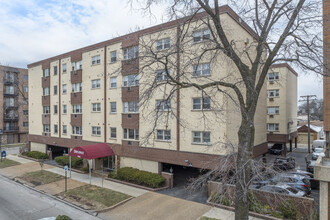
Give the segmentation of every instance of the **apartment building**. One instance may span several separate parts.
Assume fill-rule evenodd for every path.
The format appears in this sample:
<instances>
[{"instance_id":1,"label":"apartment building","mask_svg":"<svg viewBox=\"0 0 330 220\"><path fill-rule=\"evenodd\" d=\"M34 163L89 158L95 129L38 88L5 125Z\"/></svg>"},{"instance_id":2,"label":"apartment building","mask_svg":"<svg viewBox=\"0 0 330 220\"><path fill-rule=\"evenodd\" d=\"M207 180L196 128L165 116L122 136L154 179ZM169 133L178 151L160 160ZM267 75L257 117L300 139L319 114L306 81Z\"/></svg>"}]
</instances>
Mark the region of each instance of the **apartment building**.
<instances>
[{"instance_id":1,"label":"apartment building","mask_svg":"<svg viewBox=\"0 0 330 220\"><path fill-rule=\"evenodd\" d=\"M176 165L199 168L213 168L223 156L234 150L237 143L237 133L240 121L239 110L234 101L223 93L214 94L212 90L203 92L192 89L175 90L175 86L166 84L167 76L164 72L164 67L158 62L152 62L150 54L156 54L168 57L168 66L173 77L184 77L192 81L208 81L225 77L231 80L239 75L233 64L225 60L223 55L212 59L204 56L202 62L194 62L189 57L191 50L198 51L210 38L210 32L201 20L207 16L201 12L190 26L185 25L186 19L176 20L56 56L28 65L30 82L29 108L31 112L29 123L29 138L31 150L50 152L55 156L66 153L74 147L106 142L115 152L115 157L105 158L104 167L112 168L112 166L123 167L128 166L157 173L169 165ZM226 24L230 38L237 39L238 45L243 45L247 38L252 42L256 34L227 5L220 9L222 19ZM257 107L254 157L267 153L266 125L266 87L264 87ZM93 169L100 169L101 160L94 160ZM181 29L187 34L187 38L179 40ZM188 52L176 53L180 41L182 45L180 49ZM149 94L150 86L158 84Z\"/></svg>"},{"instance_id":2,"label":"apartment building","mask_svg":"<svg viewBox=\"0 0 330 220\"><path fill-rule=\"evenodd\" d=\"M0 65L0 71L1 75L0 80L0 93L2 105L0 113L0 128L3 132L2 137L2 144L23 143L27 142L28 126L28 70L20 68L5 66Z\"/></svg>"},{"instance_id":3,"label":"apartment building","mask_svg":"<svg viewBox=\"0 0 330 220\"><path fill-rule=\"evenodd\" d=\"M296 148L297 146L297 136L298 138L297 125L297 79L298 75L294 69L290 67L287 63L281 63L272 65L267 77L267 141L270 143L290 143L290 151L292 151L292 142L294 141Z\"/></svg>"},{"instance_id":4,"label":"apartment building","mask_svg":"<svg viewBox=\"0 0 330 220\"><path fill-rule=\"evenodd\" d=\"M314 170L314 174L316 179L320 180L320 209L319 211L321 220L329 220L330 218L329 205L330 207L330 155L329 151L330 129L330 70L329 72L330 64L330 16L330 1L323 1L323 40L324 62L323 75L324 73L323 82L323 89L324 111L324 130L327 142L327 148L325 152L325 157L318 159L315 165Z\"/></svg>"}]
</instances>

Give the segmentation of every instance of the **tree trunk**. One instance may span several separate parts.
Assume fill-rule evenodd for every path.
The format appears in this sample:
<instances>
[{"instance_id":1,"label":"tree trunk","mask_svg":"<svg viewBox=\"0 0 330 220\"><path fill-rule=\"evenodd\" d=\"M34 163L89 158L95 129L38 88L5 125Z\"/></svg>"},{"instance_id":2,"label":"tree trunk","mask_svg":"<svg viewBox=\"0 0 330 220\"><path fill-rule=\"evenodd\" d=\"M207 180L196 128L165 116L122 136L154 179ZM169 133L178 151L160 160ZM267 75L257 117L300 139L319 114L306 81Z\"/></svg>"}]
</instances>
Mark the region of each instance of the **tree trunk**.
<instances>
[{"instance_id":1,"label":"tree trunk","mask_svg":"<svg viewBox=\"0 0 330 220\"><path fill-rule=\"evenodd\" d=\"M251 178L252 174L252 165L251 161L253 152L254 138L254 131L255 133L254 123L253 119L242 119L241 125L238 134L239 143L238 144L238 152L236 164L236 169L237 169L236 173L237 177L236 179L235 202L235 220L248 220L249 207L248 190L248 184Z\"/></svg>"}]
</instances>

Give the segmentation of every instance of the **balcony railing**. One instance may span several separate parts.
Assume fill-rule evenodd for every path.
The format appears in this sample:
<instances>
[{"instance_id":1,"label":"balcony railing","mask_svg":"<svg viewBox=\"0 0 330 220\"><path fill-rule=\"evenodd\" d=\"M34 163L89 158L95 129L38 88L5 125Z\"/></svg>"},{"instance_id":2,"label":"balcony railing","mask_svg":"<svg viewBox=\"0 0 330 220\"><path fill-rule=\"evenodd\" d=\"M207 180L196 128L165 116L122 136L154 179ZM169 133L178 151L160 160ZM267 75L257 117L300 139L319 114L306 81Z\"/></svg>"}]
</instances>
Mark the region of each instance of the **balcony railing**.
<instances>
[{"instance_id":1,"label":"balcony railing","mask_svg":"<svg viewBox=\"0 0 330 220\"><path fill-rule=\"evenodd\" d=\"M19 116L17 115L11 116L13 115L8 115L4 114L4 116L3 120L6 121L15 121L19 120Z\"/></svg>"},{"instance_id":2,"label":"balcony railing","mask_svg":"<svg viewBox=\"0 0 330 220\"><path fill-rule=\"evenodd\" d=\"M17 84L18 80L12 79L6 79L5 77L4 82L4 84L7 85Z\"/></svg>"},{"instance_id":3,"label":"balcony railing","mask_svg":"<svg viewBox=\"0 0 330 220\"><path fill-rule=\"evenodd\" d=\"M4 132L12 132L20 130L19 129L19 127L17 126L11 126L7 127L4 127Z\"/></svg>"}]
</instances>

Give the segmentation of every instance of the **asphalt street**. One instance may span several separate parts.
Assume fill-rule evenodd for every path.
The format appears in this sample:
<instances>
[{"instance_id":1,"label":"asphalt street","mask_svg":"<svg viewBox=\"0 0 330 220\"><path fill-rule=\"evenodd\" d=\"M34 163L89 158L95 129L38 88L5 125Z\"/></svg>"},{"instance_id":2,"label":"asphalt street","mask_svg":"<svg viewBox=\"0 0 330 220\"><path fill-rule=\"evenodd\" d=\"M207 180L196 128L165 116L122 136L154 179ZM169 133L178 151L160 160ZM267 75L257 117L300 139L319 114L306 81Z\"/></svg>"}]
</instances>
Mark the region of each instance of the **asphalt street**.
<instances>
[{"instance_id":1,"label":"asphalt street","mask_svg":"<svg viewBox=\"0 0 330 220\"><path fill-rule=\"evenodd\" d=\"M8 179L0 175L0 219L7 220L33 220L40 219L48 217L55 217L58 215L65 215L69 216L73 219L86 220L95 220L100 218L98 218L88 214L68 205L43 194L39 193L11 180Z\"/></svg>"}]
</instances>

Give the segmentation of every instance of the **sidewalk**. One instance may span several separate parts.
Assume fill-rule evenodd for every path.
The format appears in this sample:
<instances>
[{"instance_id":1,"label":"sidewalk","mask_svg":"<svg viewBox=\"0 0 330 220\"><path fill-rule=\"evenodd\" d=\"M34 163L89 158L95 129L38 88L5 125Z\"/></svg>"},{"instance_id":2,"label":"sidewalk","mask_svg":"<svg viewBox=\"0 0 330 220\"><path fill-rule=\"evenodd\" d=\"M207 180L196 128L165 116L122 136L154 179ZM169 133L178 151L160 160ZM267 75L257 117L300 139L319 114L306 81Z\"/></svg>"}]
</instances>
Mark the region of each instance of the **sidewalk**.
<instances>
[{"instance_id":1,"label":"sidewalk","mask_svg":"<svg viewBox=\"0 0 330 220\"><path fill-rule=\"evenodd\" d=\"M198 219L203 216L224 220L230 220L235 219L234 212L206 205L156 193L107 180L103 180L103 187L129 195L135 198L109 211L98 214L103 219L116 219L120 220L133 219L158 219L185 220ZM40 169L40 166L38 162L33 161L13 155L9 155L8 159L22 163L21 165L5 168L1 170L0 174L13 178L19 176L25 173L34 171ZM82 174L72 171L71 175L71 180L79 184L89 184L89 174ZM64 176L65 174L63 169L45 164L43 169L51 172ZM102 178L98 177L92 177L92 184L98 186L102 187ZM41 185L35 189L38 189L44 191L50 191L45 189L46 185ZM54 192L47 192L50 194L55 194L59 193L55 190ZM258 218L250 217L251 220L258 220Z\"/></svg>"}]
</instances>

